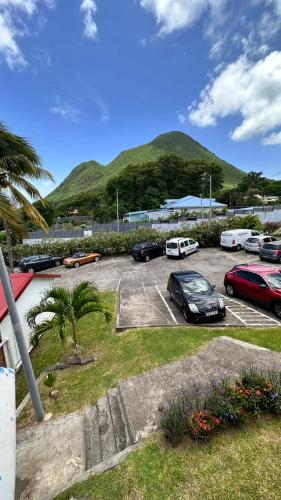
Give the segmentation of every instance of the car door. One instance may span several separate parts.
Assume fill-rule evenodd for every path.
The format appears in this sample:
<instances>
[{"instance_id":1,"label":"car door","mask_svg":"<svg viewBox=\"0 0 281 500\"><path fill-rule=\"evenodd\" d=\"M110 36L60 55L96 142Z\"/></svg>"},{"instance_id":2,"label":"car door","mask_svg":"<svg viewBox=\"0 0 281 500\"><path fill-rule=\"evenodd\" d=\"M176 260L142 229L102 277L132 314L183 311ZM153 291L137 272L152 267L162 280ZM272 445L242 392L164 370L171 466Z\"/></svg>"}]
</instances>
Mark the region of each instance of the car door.
<instances>
[{"instance_id":1,"label":"car door","mask_svg":"<svg viewBox=\"0 0 281 500\"><path fill-rule=\"evenodd\" d=\"M189 239L190 250L190 254L191 253L195 252L196 248L196 241L195 241L191 239Z\"/></svg>"},{"instance_id":2,"label":"car door","mask_svg":"<svg viewBox=\"0 0 281 500\"><path fill-rule=\"evenodd\" d=\"M173 284L173 299L178 308L181 309L182 307L183 300L182 299L182 290L177 280L175 279L173 279L174 283Z\"/></svg>"},{"instance_id":3,"label":"car door","mask_svg":"<svg viewBox=\"0 0 281 500\"><path fill-rule=\"evenodd\" d=\"M37 268L38 270L42 270L46 269L50 267L50 257L47 255L40 255L39 258L38 265L37 263Z\"/></svg>"},{"instance_id":4,"label":"car door","mask_svg":"<svg viewBox=\"0 0 281 500\"><path fill-rule=\"evenodd\" d=\"M249 272L249 282L248 288L249 292L248 293L248 297L252 300L258 303L264 304L268 304L272 300L271 298L270 289L268 285L262 277L262 276L252 272Z\"/></svg>"},{"instance_id":5,"label":"car door","mask_svg":"<svg viewBox=\"0 0 281 500\"><path fill-rule=\"evenodd\" d=\"M185 240L184 241L184 247L185 255L187 255L191 252L190 247L190 243L188 239L187 239Z\"/></svg>"},{"instance_id":6,"label":"car door","mask_svg":"<svg viewBox=\"0 0 281 500\"><path fill-rule=\"evenodd\" d=\"M232 281L236 291L239 295L243 295L244 297L248 297L250 293L249 287L251 283L250 276L248 275L252 274L247 271L243 270L239 270L233 273L234 280Z\"/></svg>"}]
</instances>

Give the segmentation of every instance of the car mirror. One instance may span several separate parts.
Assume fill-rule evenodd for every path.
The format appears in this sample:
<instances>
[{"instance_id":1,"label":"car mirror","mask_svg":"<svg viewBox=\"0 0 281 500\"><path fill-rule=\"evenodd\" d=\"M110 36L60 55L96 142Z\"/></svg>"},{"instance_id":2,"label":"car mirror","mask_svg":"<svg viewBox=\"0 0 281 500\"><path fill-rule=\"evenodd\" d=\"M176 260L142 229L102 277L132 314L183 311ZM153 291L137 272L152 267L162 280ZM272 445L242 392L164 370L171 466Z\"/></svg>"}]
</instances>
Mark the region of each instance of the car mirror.
<instances>
[{"instance_id":1,"label":"car mirror","mask_svg":"<svg viewBox=\"0 0 281 500\"><path fill-rule=\"evenodd\" d=\"M213 283L211 286L212 289L215 289L216 287L215 283L214 285Z\"/></svg>"}]
</instances>

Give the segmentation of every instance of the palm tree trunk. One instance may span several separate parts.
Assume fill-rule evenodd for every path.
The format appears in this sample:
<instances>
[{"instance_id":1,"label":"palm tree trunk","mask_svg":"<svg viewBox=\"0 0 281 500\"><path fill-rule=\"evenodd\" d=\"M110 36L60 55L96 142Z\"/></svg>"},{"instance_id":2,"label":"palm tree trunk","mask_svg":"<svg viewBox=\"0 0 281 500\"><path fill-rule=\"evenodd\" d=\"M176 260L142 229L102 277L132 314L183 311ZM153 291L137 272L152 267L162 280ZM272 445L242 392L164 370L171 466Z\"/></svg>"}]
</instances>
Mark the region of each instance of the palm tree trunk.
<instances>
[{"instance_id":1,"label":"palm tree trunk","mask_svg":"<svg viewBox=\"0 0 281 500\"><path fill-rule=\"evenodd\" d=\"M12 245L11 234L11 230L9 226L7 225L5 221L4 220L4 225L6 237L7 246L8 254L8 260L10 272L14 272L13 257Z\"/></svg>"},{"instance_id":2,"label":"palm tree trunk","mask_svg":"<svg viewBox=\"0 0 281 500\"><path fill-rule=\"evenodd\" d=\"M75 321L72 324L72 335L73 341L76 347L77 347L78 343L77 334L77 325Z\"/></svg>"}]
</instances>

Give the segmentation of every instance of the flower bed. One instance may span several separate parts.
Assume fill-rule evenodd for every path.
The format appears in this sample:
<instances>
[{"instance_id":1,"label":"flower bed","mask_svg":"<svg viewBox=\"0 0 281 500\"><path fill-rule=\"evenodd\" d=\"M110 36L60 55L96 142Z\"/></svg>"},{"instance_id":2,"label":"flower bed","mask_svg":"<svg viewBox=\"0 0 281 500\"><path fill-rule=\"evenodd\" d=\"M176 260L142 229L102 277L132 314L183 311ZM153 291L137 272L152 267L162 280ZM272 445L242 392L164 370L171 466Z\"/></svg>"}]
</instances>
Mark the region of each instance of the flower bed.
<instances>
[{"instance_id":1,"label":"flower bed","mask_svg":"<svg viewBox=\"0 0 281 500\"><path fill-rule=\"evenodd\" d=\"M189 390L181 389L178 398L165 404L161 409L161 421L160 425L167 439L175 444L183 439L183 437L189 435L197 441L206 441L209 437L220 429L232 425L237 425L250 418L256 418L262 414L281 415L281 372L277 371L265 374L252 369L242 374L233 384L227 379L212 382L206 394L197 386Z\"/></svg>"}]
</instances>

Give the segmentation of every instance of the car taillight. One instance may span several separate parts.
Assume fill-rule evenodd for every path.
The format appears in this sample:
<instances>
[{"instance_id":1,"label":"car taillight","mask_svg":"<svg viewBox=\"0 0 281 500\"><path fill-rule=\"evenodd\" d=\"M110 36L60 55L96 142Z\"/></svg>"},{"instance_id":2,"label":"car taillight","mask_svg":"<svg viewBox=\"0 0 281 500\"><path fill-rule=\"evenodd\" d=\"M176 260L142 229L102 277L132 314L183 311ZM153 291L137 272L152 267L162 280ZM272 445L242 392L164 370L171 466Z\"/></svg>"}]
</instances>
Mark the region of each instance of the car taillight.
<instances>
[{"instance_id":1,"label":"car taillight","mask_svg":"<svg viewBox=\"0 0 281 500\"><path fill-rule=\"evenodd\" d=\"M232 244L235 245L235 240L232 240Z\"/></svg>"},{"instance_id":2,"label":"car taillight","mask_svg":"<svg viewBox=\"0 0 281 500\"><path fill-rule=\"evenodd\" d=\"M144 251L142 249L140 253L142 255L144 255Z\"/></svg>"},{"instance_id":3,"label":"car taillight","mask_svg":"<svg viewBox=\"0 0 281 500\"><path fill-rule=\"evenodd\" d=\"M279 255L280 253L280 251L278 250L276 250L272 253L275 255Z\"/></svg>"}]
</instances>

